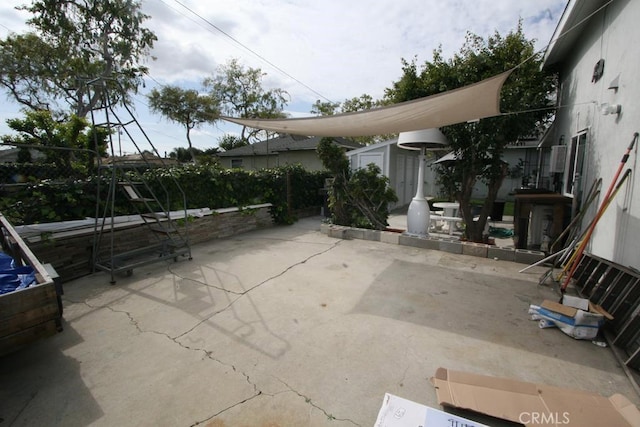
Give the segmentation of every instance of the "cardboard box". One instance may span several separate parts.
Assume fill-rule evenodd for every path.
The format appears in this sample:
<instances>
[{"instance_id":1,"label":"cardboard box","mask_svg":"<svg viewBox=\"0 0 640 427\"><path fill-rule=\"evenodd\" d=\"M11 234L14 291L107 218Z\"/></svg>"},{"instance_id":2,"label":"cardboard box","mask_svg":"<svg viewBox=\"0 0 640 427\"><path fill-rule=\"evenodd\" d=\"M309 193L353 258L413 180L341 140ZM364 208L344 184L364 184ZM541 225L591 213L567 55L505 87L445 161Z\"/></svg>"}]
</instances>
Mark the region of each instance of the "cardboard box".
<instances>
[{"instance_id":1,"label":"cardboard box","mask_svg":"<svg viewBox=\"0 0 640 427\"><path fill-rule=\"evenodd\" d=\"M473 411L521 424L528 427L559 426L597 427L608 426L628 427L640 425L640 411L625 397L619 394L615 394L609 398L593 393L489 376L438 368L431 381L435 388L439 404Z\"/></svg>"},{"instance_id":2,"label":"cardboard box","mask_svg":"<svg viewBox=\"0 0 640 427\"><path fill-rule=\"evenodd\" d=\"M543 301L537 310L537 314L542 318L551 321L566 334L577 339L592 339L596 337L599 329L604 323L606 319L613 319L610 315L600 307L591 303L586 299L564 295L562 304L548 300Z\"/></svg>"},{"instance_id":3,"label":"cardboard box","mask_svg":"<svg viewBox=\"0 0 640 427\"><path fill-rule=\"evenodd\" d=\"M374 427L487 427L485 425L433 408L387 393L386 393Z\"/></svg>"}]
</instances>

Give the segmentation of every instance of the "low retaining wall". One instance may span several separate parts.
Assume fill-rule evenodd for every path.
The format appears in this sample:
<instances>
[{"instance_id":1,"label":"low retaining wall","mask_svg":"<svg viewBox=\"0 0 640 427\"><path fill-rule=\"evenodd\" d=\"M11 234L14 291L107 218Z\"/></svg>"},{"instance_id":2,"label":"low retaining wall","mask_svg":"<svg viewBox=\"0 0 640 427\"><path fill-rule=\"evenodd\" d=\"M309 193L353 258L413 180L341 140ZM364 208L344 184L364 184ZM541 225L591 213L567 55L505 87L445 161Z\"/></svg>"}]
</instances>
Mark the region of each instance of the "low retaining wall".
<instances>
[{"instance_id":1,"label":"low retaining wall","mask_svg":"<svg viewBox=\"0 0 640 427\"><path fill-rule=\"evenodd\" d=\"M51 264L55 269L63 282L93 273L91 265L94 239L95 235L92 227L79 230L57 232L48 234L44 237L31 237L25 238L30 249L42 264ZM231 208L214 210L203 216L191 216L189 223L189 239L192 245L216 239L223 238L257 229L273 226L273 220L270 213L271 204L242 208ZM144 223L137 222L130 224L120 224L114 231L115 253L123 252L144 246L145 242L152 243L156 240L152 233Z\"/></svg>"},{"instance_id":2,"label":"low retaining wall","mask_svg":"<svg viewBox=\"0 0 640 427\"><path fill-rule=\"evenodd\" d=\"M331 237L345 239L358 239L367 240L442 251L459 254L516 262L530 265L545 258L545 252L518 249L502 248L492 245L460 241L456 238L434 237L417 237L396 232L354 228L325 223L321 225L321 232Z\"/></svg>"}]
</instances>

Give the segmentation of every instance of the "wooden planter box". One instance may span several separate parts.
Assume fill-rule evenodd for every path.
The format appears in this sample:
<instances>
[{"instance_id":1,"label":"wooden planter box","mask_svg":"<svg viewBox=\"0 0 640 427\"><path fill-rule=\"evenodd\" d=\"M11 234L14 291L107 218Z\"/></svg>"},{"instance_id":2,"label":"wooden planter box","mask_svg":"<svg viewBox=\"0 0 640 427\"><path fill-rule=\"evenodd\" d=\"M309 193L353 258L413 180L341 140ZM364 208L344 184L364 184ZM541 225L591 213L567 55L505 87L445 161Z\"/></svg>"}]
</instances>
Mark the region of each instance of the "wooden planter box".
<instances>
[{"instance_id":1,"label":"wooden planter box","mask_svg":"<svg viewBox=\"0 0 640 427\"><path fill-rule=\"evenodd\" d=\"M2 251L13 258L18 265L30 265L35 271L36 283L25 289L15 291L0 295L0 356L14 351L34 341L55 334L61 330L62 306L60 296L61 290L57 287L48 271L33 254L6 218L0 212L0 227L2 242Z\"/></svg>"}]
</instances>

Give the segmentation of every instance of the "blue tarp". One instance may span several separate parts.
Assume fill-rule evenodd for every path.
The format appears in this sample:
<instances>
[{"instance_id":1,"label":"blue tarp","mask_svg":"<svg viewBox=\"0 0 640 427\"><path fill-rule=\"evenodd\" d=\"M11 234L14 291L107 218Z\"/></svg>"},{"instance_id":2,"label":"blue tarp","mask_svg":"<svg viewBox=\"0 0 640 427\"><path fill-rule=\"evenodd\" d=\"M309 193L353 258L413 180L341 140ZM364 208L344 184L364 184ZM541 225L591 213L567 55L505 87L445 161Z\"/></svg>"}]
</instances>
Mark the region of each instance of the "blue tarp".
<instances>
[{"instance_id":1,"label":"blue tarp","mask_svg":"<svg viewBox=\"0 0 640 427\"><path fill-rule=\"evenodd\" d=\"M489 234L491 237L500 238L507 238L511 237L515 234L514 233L513 229L502 228L496 227L491 227L490 225L489 230Z\"/></svg>"},{"instance_id":2,"label":"blue tarp","mask_svg":"<svg viewBox=\"0 0 640 427\"><path fill-rule=\"evenodd\" d=\"M35 284L35 270L30 266L17 266L14 259L10 256L0 251L0 294L3 294L28 287Z\"/></svg>"}]
</instances>

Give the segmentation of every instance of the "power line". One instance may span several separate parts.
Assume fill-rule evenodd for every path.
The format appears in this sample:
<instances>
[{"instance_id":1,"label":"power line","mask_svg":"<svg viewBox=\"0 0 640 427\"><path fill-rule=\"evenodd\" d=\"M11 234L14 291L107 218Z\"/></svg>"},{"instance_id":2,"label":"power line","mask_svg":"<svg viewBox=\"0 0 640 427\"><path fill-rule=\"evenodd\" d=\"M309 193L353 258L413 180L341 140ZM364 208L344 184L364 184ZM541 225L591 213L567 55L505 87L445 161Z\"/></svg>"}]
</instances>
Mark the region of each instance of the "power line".
<instances>
[{"instance_id":1,"label":"power line","mask_svg":"<svg viewBox=\"0 0 640 427\"><path fill-rule=\"evenodd\" d=\"M229 34L209 20L203 17L180 1L178 0L173 0L178 4L204 22L209 26L213 28L239 46L252 54L282 74L296 82L321 98L329 102L334 102L323 95L281 68L260 54Z\"/></svg>"},{"instance_id":2,"label":"power line","mask_svg":"<svg viewBox=\"0 0 640 427\"><path fill-rule=\"evenodd\" d=\"M598 13L614 1L610 0L601 6L578 22L573 25L555 38L549 41L545 47L539 50L515 66L513 69L519 68L527 62L537 56L544 53L545 54L550 47L558 41L576 29L584 23L588 21L591 17ZM567 12L565 8L565 13Z\"/></svg>"}]
</instances>

